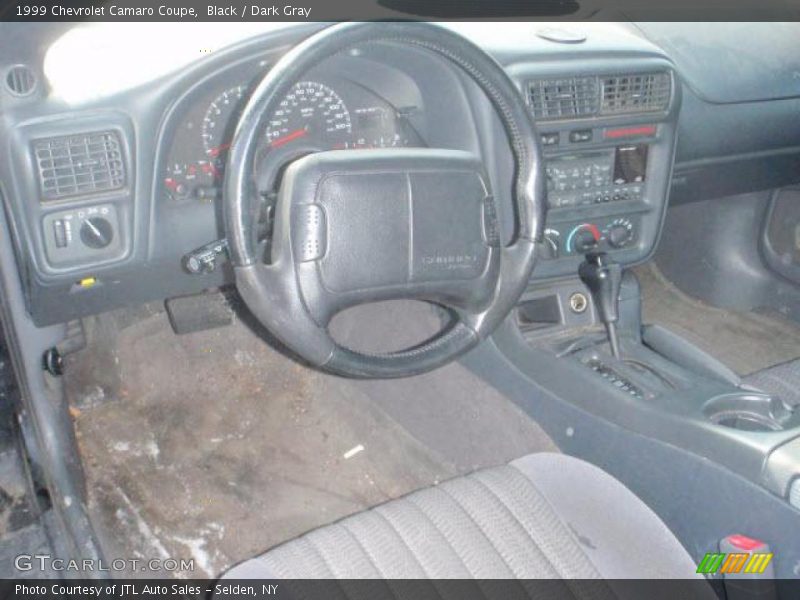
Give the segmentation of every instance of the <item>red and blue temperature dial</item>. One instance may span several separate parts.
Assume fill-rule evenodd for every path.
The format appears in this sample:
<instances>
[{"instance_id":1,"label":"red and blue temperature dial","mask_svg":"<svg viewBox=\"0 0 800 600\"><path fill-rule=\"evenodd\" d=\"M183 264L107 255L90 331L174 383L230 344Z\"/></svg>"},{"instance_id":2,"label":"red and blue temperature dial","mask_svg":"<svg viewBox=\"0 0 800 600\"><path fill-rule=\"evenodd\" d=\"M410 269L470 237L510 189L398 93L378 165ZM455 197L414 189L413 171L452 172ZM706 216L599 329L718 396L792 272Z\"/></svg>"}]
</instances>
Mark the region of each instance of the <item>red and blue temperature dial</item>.
<instances>
[{"instance_id":1,"label":"red and blue temperature dial","mask_svg":"<svg viewBox=\"0 0 800 600\"><path fill-rule=\"evenodd\" d=\"M599 244L601 237L601 233L597 225L590 223L583 223L573 228L567 236L565 247L567 252L571 254L578 253L584 253L593 249Z\"/></svg>"}]
</instances>

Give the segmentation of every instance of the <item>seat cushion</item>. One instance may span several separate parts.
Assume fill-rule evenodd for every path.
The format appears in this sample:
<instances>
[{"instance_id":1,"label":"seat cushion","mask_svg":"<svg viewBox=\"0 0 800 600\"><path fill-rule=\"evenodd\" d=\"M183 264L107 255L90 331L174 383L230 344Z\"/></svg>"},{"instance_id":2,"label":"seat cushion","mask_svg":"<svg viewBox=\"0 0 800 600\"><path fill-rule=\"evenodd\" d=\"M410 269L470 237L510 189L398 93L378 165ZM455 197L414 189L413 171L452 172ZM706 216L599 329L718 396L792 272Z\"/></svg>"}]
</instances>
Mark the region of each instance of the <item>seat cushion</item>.
<instances>
[{"instance_id":1,"label":"seat cushion","mask_svg":"<svg viewBox=\"0 0 800 600\"><path fill-rule=\"evenodd\" d=\"M235 579L262 578L298 579L324 578L695 578L695 563L659 518L625 486L602 470L583 461L560 454L542 453L527 456L504 466L479 471L397 499L316 530L281 545L230 570L224 577Z\"/></svg>"}]
</instances>

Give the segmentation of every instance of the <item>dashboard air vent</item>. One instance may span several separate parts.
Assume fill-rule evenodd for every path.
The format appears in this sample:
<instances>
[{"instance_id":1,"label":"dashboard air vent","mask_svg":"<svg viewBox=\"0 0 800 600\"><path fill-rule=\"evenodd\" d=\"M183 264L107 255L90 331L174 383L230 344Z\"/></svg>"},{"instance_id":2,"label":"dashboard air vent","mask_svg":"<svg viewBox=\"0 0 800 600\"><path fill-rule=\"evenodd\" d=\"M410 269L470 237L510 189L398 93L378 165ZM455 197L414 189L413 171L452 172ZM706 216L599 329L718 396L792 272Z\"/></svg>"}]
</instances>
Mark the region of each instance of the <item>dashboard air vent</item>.
<instances>
[{"instance_id":1,"label":"dashboard air vent","mask_svg":"<svg viewBox=\"0 0 800 600\"><path fill-rule=\"evenodd\" d=\"M33 91L36 81L33 71L28 67L24 65L18 65L11 68L6 75L6 87L11 93L17 96L25 96L29 94Z\"/></svg>"},{"instance_id":2,"label":"dashboard air vent","mask_svg":"<svg viewBox=\"0 0 800 600\"><path fill-rule=\"evenodd\" d=\"M665 72L655 73L606 76L601 77L602 87L602 114L609 115L661 111L666 109L669 103L671 91L670 75Z\"/></svg>"},{"instance_id":3,"label":"dashboard air vent","mask_svg":"<svg viewBox=\"0 0 800 600\"><path fill-rule=\"evenodd\" d=\"M42 201L55 200L65 197L119 189L125 185L125 170L118 132L112 131L104 131L37 140L32 143L37 163L42 197Z\"/></svg>"},{"instance_id":4,"label":"dashboard air vent","mask_svg":"<svg viewBox=\"0 0 800 600\"><path fill-rule=\"evenodd\" d=\"M599 85L598 78L593 76L574 77L550 79L531 81L528 85L528 98L535 120L548 120L590 117L596 115L599 109Z\"/></svg>"}]
</instances>

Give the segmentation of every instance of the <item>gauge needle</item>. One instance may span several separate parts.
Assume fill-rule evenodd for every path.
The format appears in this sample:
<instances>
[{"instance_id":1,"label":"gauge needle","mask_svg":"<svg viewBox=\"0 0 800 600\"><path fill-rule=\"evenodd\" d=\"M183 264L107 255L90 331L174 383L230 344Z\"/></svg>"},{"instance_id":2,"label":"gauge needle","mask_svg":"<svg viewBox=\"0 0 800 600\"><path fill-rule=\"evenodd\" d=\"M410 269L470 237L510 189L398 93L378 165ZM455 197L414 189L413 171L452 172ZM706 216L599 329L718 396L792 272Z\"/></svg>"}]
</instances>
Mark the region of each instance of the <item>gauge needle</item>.
<instances>
[{"instance_id":1,"label":"gauge needle","mask_svg":"<svg viewBox=\"0 0 800 600\"><path fill-rule=\"evenodd\" d=\"M294 131L283 136L275 139L270 143L271 148L276 148L294 140L304 136L308 133L307 129L303 128Z\"/></svg>"},{"instance_id":2,"label":"gauge needle","mask_svg":"<svg viewBox=\"0 0 800 600\"><path fill-rule=\"evenodd\" d=\"M208 155L212 157L216 157L220 155L223 151L228 149L230 147L231 143L226 143L215 147L210 148L207 152Z\"/></svg>"}]
</instances>

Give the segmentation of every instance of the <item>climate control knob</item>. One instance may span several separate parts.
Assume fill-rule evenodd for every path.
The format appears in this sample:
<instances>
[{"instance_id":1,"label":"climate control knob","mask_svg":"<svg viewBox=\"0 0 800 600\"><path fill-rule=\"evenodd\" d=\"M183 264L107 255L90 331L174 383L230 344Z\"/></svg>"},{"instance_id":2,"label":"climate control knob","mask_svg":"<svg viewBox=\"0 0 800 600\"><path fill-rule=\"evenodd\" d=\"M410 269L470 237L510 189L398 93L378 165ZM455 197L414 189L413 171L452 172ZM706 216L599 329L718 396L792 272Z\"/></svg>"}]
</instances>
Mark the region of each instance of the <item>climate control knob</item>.
<instances>
[{"instance_id":1,"label":"climate control knob","mask_svg":"<svg viewBox=\"0 0 800 600\"><path fill-rule=\"evenodd\" d=\"M591 231L587 230L579 230L576 234L573 240L573 245L576 252L581 253L585 253L594 249L597 245L597 241Z\"/></svg>"},{"instance_id":2,"label":"climate control knob","mask_svg":"<svg viewBox=\"0 0 800 600\"><path fill-rule=\"evenodd\" d=\"M597 248L599 242L601 237L599 229L595 224L585 223L574 228L568 235L566 246L568 251L572 253L577 253L584 254Z\"/></svg>"},{"instance_id":3,"label":"climate control knob","mask_svg":"<svg viewBox=\"0 0 800 600\"><path fill-rule=\"evenodd\" d=\"M633 238L633 224L627 219L615 219L607 228L605 236L609 245L613 248L621 248L627 246Z\"/></svg>"},{"instance_id":4,"label":"climate control knob","mask_svg":"<svg viewBox=\"0 0 800 600\"><path fill-rule=\"evenodd\" d=\"M106 247L113 241L114 233L112 225L107 219L100 217L90 217L83 221L80 230L80 238L84 245L93 249L101 249Z\"/></svg>"}]
</instances>

